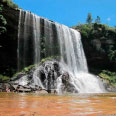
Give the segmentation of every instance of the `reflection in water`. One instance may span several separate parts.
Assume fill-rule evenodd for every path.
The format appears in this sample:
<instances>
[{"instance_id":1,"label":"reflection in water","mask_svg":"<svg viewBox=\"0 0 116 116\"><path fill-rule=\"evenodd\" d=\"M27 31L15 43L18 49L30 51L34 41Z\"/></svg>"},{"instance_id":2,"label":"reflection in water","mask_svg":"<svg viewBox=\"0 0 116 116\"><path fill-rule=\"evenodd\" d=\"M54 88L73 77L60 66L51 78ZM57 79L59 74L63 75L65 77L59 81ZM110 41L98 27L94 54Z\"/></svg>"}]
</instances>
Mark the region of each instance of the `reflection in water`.
<instances>
[{"instance_id":1,"label":"reflection in water","mask_svg":"<svg viewBox=\"0 0 116 116\"><path fill-rule=\"evenodd\" d=\"M116 94L111 93L103 94L82 94L62 96L57 96L51 95L45 96L47 95L28 94L24 94L8 93L0 93L0 116L98 116L102 114L116 114Z\"/></svg>"}]
</instances>

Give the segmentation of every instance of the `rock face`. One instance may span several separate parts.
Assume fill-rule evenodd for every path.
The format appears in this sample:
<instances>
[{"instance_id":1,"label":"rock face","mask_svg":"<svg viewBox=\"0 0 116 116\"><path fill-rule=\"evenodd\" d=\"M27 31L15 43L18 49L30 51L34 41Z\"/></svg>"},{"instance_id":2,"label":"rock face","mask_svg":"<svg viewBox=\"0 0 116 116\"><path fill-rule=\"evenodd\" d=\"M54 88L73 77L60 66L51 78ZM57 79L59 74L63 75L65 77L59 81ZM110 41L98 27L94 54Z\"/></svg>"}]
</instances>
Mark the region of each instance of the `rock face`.
<instances>
[{"instance_id":1,"label":"rock face","mask_svg":"<svg viewBox=\"0 0 116 116\"><path fill-rule=\"evenodd\" d=\"M9 92L15 90L15 88L9 83L0 83L0 92Z\"/></svg>"},{"instance_id":2,"label":"rock face","mask_svg":"<svg viewBox=\"0 0 116 116\"><path fill-rule=\"evenodd\" d=\"M17 43L18 23L19 15L19 11L11 8L6 5L5 4L3 8L3 12L1 12L1 16L2 14L5 18L7 22L6 28L7 30L7 32L2 34L1 36L0 34L0 73L6 75L10 76L16 71L17 65Z\"/></svg>"},{"instance_id":3,"label":"rock face","mask_svg":"<svg viewBox=\"0 0 116 116\"><path fill-rule=\"evenodd\" d=\"M17 43L18 29L19 15L19 11L8 7L9 6L4 6L4 9L2 13L6 19L7 21L7 32L2 35L1 34L0 41L0 73L3 74L7 74L8 76L12 76L12 74L16 72L17 66ZM83 45L85 53L87 58L88 66L89 68L98 67L98 68L101 67L103 69L116 69L109 61L107 57L107 54L103 52L97 52L96 49L100 49L106 46L106 47L112 45L114 41L102 39L101 42L99 39L90 41L86 39L82 38ZM44 33L43 31L42 33Z\"/></svg>"},{"instance_id":4,"label":"rock face","mask_svg":"<svg viewBox=\"0 0 116 116\"><path fill-rule=\"evenodd\" d=\"M84 39L82 38L83 45L87 60L88 66L90 70L96 68L94 69L102 70L107 69L115 71L115 69L116 69L114 64L109 61L108 57L108 53L106 52L107 50L105 49L107 49L113 45L114 44L113 40L104 39L96 38L98 39L93 39L87 40L89 39ZM94 73L93 71L92 73Z\"/></svg>"},{"instance_id":5,"label":"rock face","mask_svg":"<svg viewBox=\"0 0 116 116\"><path fill-rule=\"evenodd\" d=\"M74 86L72 85L70 80L70 76L67 72L63 71L60 67L60 65L58 61L53 60L51 61L46 61L40 65L36 68L32 68L29 72L26 73L28 74L19 73L16 77L12 78L11 82L10 82L12 85L27 86L28 86L29 90L31 88L32 90L31 91L39 90L39 89L43 90L47 90L49 93L53 92L51 93L62 92L73 92L77 93L77 91L76 91ZM60 87L59 89L59 85L61 85ZM21 89L24 90L24 89L25 88ZM27 87L26 88L27 91Z\"/></svg>"},{"instance_id":6,"label":"rock face","mask_svg":"<svg viewBox=\"0 0 116 116\"><path fill-rule=\"evenodd\" d=\"M62 84L63 82L62 86L62 90L65 92L69 91L67 92L73 92L78 93L77 89L76 91L74 85L73 86L70 82L70 74L69 76L68 72L64 72L62 75Z\"/></svg>"}]
</instances>

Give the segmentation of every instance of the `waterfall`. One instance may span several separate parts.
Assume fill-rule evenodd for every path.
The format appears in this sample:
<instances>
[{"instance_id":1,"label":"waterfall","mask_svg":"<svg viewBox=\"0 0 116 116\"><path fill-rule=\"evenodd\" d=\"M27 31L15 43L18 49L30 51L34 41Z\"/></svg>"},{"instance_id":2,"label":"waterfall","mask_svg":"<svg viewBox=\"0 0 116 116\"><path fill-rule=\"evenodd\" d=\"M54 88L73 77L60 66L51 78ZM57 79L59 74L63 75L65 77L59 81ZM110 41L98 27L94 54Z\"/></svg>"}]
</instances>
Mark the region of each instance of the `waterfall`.
<instances>
[{"instance_id":1,"label":"waterfall","mask_svg":"<svg viewBox=\"0 0 116 116\"><path fill-rule=\"evenodd\" d=\"M36 69L34 73L33 74L33 82L37 84L43 88L47 87L48 80L47 80L46 81L45 87L44 85L41 81L40 77L38 75L38 71L40 71L39 64L42 58L44 58L52 56L59 56L60 58L60 67L63 72L67 72L70 76L70 82L75 88L79 93L100 93L105 92L103 85L100 80L100 79L95 76L91 74L89 74L85 55L83 50L83 46L81 42L81 36L79 32L64 25L62 25L44 18L36 15L28 11L26 11L20 10L19 22L18 37L18 65L18 69L20 70L23 68L32 64L36 64ZM57 81L55 83L57 87L58 91L61 91L62 82L61 80L62 76L56 77ZM45 74L46 80L48 75L48 74L47 73ZM51 63L49 67L52 67Z\"/></svg>"}]
</instances>

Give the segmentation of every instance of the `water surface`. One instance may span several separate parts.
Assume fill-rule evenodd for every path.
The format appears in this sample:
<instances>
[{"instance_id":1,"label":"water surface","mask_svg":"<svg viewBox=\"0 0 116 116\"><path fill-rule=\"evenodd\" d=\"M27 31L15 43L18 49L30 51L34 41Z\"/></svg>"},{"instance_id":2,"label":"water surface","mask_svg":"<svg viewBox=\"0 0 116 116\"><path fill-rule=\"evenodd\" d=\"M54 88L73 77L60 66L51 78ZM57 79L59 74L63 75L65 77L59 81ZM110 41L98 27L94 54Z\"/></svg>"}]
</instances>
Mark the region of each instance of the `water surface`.
<instances>
[{"instance_id":1,"label":"water surface","mask_svg":"<svg viewBox=\"0 0 116 116\"><path fill-rule=\"evenodd\" d=\"M112 116L116 115L116 93L98 94L86 94L68 95L41 95L37 94L13 93L0 93L0 116Z\"/></svg>"}]
</instances>

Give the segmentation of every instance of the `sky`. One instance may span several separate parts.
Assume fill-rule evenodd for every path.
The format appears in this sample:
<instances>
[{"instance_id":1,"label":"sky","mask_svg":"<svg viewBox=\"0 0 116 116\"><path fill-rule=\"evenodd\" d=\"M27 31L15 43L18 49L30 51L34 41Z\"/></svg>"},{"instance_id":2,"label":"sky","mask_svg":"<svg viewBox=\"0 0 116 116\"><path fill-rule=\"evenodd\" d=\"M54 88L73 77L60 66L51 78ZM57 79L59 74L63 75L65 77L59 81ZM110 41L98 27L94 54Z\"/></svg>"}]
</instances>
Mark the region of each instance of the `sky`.
<instances>
[{"instance_id":1,"label":"sky","mask_svg":"<svg viewBox=\"0 0 116 116\"><path fill-rule=\"evenodd\" d=\"M80 23L84 24L85 22L86 24L86 20L88 13L91 13L93 18L93 23L97 16L100 16L101 20L101 23L110 25L111 26L116 26L116 0L11 0L14 2L21 8L25 10L31 11L32 12L40 16L44 17L62 24L64 24L71 27L71 26L76 25Z\"/></svg>"}]
</instances>

